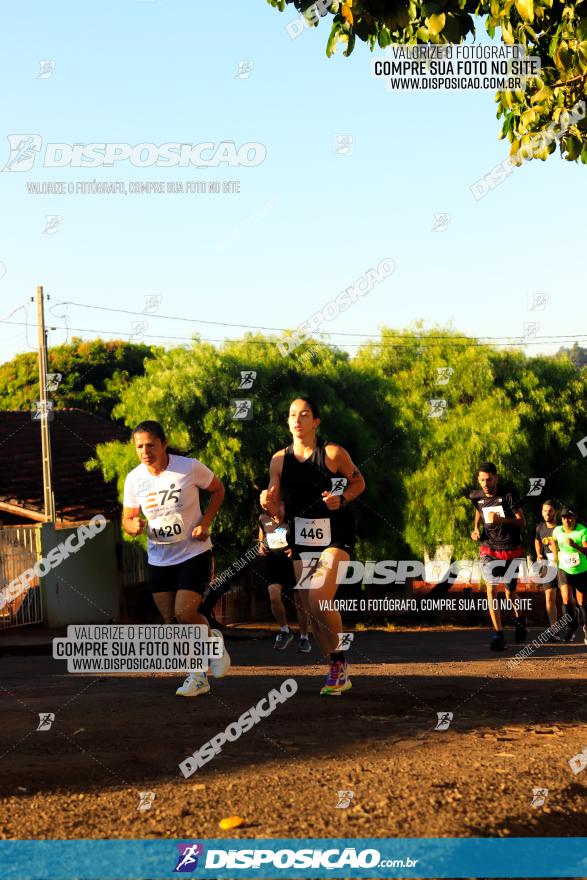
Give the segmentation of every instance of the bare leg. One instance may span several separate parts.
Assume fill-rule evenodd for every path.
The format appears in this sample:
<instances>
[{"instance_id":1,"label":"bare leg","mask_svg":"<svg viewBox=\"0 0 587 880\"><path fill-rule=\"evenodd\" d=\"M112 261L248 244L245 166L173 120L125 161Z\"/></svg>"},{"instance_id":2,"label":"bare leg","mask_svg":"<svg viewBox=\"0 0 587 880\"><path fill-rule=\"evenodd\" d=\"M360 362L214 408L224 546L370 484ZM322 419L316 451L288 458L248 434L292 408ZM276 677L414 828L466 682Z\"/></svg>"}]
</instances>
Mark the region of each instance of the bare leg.
<instances>
[{"instance_id":1,"label":"bare leg","mask_svg":"<svg viewBox=\"0 0 587 880\"><path fill-rule=\"evenodd\" d=\"M556 588L550 588L545 590L545 597L546 609L550 626L553 627L557 620Z\"/></svg>"},{"instance_id":2,"label":"bare leg","mask_svg":"<svg viewBox=\"0 0 587 880\"><path fill-rule=\"evenodd\" d=\"M502 630L501 613L499 607L499 601L498 586L496 585L487 584L487 597L489 612L493 627L496 632ZM496 606L494 609L494 599Z\"/></svg>"},{"instance_id":3,"label":"bare leg","mask_svg":"<svg viewBox=\"0 0 587 880\"><path fill-rule=\"evenodd\" d=\"M178 623L189 624L197 624L205 628L205 636L209 636L209 626L207 618L199 612L199 608L202 602L202 596L198 593L187 590L178 590L175 599L175 616Z\"/></svg>"},{"instance_id":4,"label":"bare leg","mask_svg":"<svg viewBox=\"0 0 587 880\"><path fill-rule=\"evenodd\" d=\"M297 618L300 632L300 636L307 637L309 625L308 612L301 597L300 592L295 593L295 602Z\"/></svg>"},{"instance_id":5,"label":"bare leg","mask_svg":"<svg viewBox=\"0 0 587 880\"><path fill-rule=\"evenodd\" d=\"M314 635L326 657L331 653L336 651L339 643L339 636L343 631L342 619L339 610L320 607L324 602L332 602L338 589L337 576L339 562L349 562L349 554L339 548L327 548L321 555L316 569L311 578L311 589L307 591L310 614Z\"/></svg>"},{"instance_id":6,"label":"bare leg","mask_svg":"<svg viewBox=\"0 0 587 880\"><path fill-rule=\"evenodd\" d=\"M163 592L153 593L153 599L164 623L170 623L173 621L175 614L174 606L175 598L175 593L171 591L169 592Z\"/></svg>"},{"instance_id":7,"label":"bare leg","mask_svg":"<svg viewBox=\"0 0 587 880\"><path fill-rule=\"evenodd\" d=\"M270 584L268 588L272 613L276 621L281 628L287 627L287 617L285 608L282 599L282 584Z\"/></svg>"},{"instance_id":8,"label":"bare leg","mask_svg":"<svg viewBox=\"0 0 587 880\"><path fill-rule=\"evenodd\" d=\"M521 613L519 609L519 600L516 594L510 590L506 587L506 597L510 600L512 604L512 608L514 616L517 619L521 617Z\"/></svg>"}]
</instances>

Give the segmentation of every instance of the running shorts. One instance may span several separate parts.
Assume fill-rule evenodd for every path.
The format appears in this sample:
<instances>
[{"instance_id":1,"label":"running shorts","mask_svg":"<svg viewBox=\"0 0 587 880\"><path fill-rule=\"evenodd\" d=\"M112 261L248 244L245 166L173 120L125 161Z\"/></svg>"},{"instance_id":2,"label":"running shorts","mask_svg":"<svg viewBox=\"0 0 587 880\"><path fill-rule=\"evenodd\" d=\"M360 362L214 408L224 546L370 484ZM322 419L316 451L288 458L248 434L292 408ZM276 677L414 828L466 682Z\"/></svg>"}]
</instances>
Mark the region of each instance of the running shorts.
<instances>
[{"instance_id":1,"label":"running shorts","mask_svg":"<svg viewBox=\"0 0 587 880\"><path fill-rule=\"evenodd\" d=\"M305 544L292 543L293 558L297 560L309 558L311 556L319 557L323 551L329 548L336 548L345 551L352 558L354 549L355 537L350 521L330 520L331 533L329 542L324 544L316 544L312 542ZM295 519L292 528L292 536L296 534L295 529Z\"/></svg>"},{"instance_id":2,"label":"running shorts","mask_svg":"<svg viewBox=\"0 0 587 880\"><path fill-rule=\"evenodd\" d=\"M488 585L496 586L503 583L509 592L514 592L517 588L519 565L514 561L523 559L523 552L521 547L510 550L495 550L483 545L480 550L480 557L481 569L483 578Z\"/></svg>"},{"instance_id":3,"label":"running shorts","mask_svg":"<svg viewBox=\"0 0 587 880\"><path fill-rule=\"evenodd\" d=\"M579 573L573 574L566 572L559 568L559 583L565 585L565 584L573 588L573 592L577 590L582 593L587 593L587 571Z\"/></svg>"},{"instance_id":4,"label":"running shorts","mask_svg":"<svg viewBox=\"0 0 587 880\"><path fill-rule=\"evenodd\" d=\"M293 589L296 583L296 576L292 560L284 554L271 553L268 555L259 555L256 561L255 569L257 574L265 582L266 586L273 584L280 584L286 589Z\"/></svg>"},{"instance_id":5,"label":"running shorts","mask_svg":"<svg viewBox=\"0 0 587 880\"><path fill-rule=\"evenodd\" d=\"M556 589L559 585L558 571L551 579L542 583L538 584L539 589L546 590L552 589ZM543 559L536 559L536 565L540 565L539 574L546 573L542 566L546 567L547 564L549 564L549 560Z\"/></svg>"},{"instance_id":6,"label":"running shorts","mask_svg":"<svg viewBox=\"0 0 587 880\"><path fill-rule=\"evenodd\" d=\"M161 566L148 565L149 585L152 593L167 592L175 592L179 590L185 590L198 593L202 595L210 584L212 569L212 551L208 550L202 553L176 564Z\"/></svg>"}]
</instances>

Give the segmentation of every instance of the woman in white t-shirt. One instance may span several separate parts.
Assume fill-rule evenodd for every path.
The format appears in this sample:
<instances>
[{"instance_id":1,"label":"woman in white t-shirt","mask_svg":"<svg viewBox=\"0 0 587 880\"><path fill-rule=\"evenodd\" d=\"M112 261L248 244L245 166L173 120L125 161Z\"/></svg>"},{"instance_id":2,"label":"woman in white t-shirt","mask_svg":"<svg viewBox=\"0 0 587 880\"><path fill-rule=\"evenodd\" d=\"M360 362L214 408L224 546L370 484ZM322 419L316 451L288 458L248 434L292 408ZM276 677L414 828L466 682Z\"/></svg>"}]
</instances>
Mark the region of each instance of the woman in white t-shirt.
<instances>
[{"instance_id":1,"label":"woman in white t-shirt","mask_svg":"<svg viewBox=\"0 0 587 880\"><path fill-rule=\"evenodd\" d=\"M203 595L211 579L212 555L209 528L224 498L224 486L210 469L196 459L172 454L167 451L168 442L162 427L157 421L148 420L140 423L131 433L140 464L126 476L124 491L123 528L130 536L136 536L147 529L149 582L155 603L165 623L198 624L209 630L208 621L199 611ZM184 684L175 692L181 696L196 696L210 691L206 673L189 673ZM216 677L223 677L230 666L230 658L225 649L221 658L210 661L210 673ZM211 494L206 512L202 514L199 497L200 488ZM223 638L218 630L211 630L213 636Z\"/></svg>"}]
</instances>

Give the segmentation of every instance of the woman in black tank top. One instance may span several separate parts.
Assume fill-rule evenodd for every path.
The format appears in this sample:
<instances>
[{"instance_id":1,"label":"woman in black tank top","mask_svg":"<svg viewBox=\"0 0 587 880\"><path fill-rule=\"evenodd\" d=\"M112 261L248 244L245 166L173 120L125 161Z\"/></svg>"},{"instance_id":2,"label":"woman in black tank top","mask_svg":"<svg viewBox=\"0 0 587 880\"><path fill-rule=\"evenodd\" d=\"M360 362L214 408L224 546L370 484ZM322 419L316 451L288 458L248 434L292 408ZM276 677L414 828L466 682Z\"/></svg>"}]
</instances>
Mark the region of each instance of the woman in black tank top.
<instances>
[{"instance_id":1,"label":"woman in black tank top","mask_svg":"<svg viewBox=\"0 0 587 880\"><path fill-rule=\"evenodd\" d=\"M346 451L340 445L319 440L316 433L320 420L318 406L307 398L298 398L291 402L288 421L294 442L273 456L270 466L270 486L261 494L261 506L271 515L275 515L284 500L285 518L291 530L298 586L309 613L315 637L330 663L330 672L321 694L339 695L351 687L343 652L346 648L340 614L334 605L339 565L350 560L354 542L353 528L347 505L361 494L365 487L364 479Z\"/></svg>"},{"instance_id":2,"label":"woman in black tank top","mask_svg":"<svg viewBox=\"0 0 587 880\"><path fill-rule=\"evenodd\" d=\"M286 508L285 517L293 532L294 558L300 559L300 552L314 548L338 547L352 555L354 544L354 529L349 509L345 506L346 498L341 507L330 509L325 503L323 495L334 494L341 498L348 481L338 469L334 474L328 467L326 460L326 446L331 445L317 437L315 448L309 457L301 461L297 458L292 443L285 450L281 478Z\"/></svg>"}]
</instances>

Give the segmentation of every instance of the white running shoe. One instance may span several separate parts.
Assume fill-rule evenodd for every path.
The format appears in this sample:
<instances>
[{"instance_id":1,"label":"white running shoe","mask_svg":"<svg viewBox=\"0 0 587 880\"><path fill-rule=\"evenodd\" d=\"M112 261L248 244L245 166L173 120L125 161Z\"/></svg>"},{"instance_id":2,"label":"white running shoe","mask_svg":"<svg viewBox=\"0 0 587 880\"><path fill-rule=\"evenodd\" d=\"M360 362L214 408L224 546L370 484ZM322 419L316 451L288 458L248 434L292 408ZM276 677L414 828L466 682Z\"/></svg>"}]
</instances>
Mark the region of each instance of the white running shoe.
<instances>
[{"instance_id":1,"label":"white running shoe","mask_svg":"<svg viewBox=\"0 0 587 880\"><path fill-rule=\"evenodd\" d=\"M194 697L210 692L210 686L205 673L189 673L184 682L176 691L176 695L186 697Z\"/></svg>"},{"instance_id":2,"label":"white running shoe","mask_svg":"<svg viewBox=\"0 0 587 880\"><path fill-rule=\"evenodd\" d=\"M209 660L209 674L216 678L224 677L228 672L231 666L231 660L224 643L223 637L220 631L216 629L210 629L210 635L221 640L223 649L223 653L221 657Z\"/></svg>"}]
</instances>

